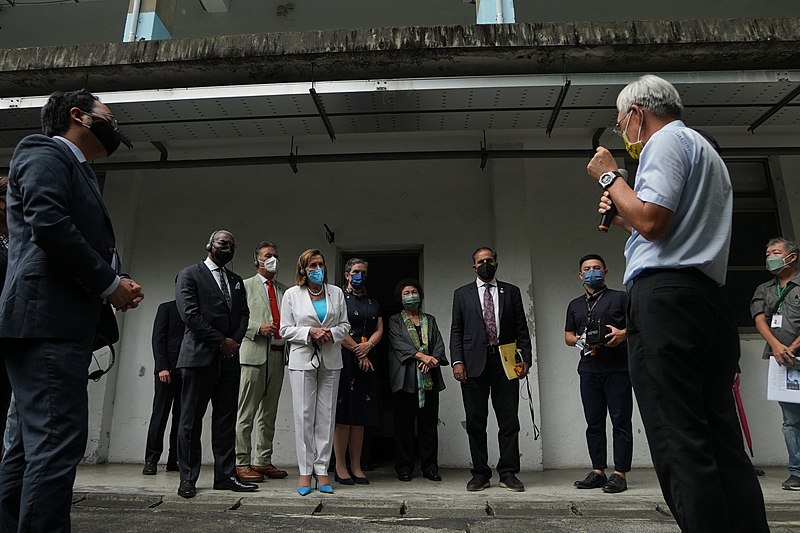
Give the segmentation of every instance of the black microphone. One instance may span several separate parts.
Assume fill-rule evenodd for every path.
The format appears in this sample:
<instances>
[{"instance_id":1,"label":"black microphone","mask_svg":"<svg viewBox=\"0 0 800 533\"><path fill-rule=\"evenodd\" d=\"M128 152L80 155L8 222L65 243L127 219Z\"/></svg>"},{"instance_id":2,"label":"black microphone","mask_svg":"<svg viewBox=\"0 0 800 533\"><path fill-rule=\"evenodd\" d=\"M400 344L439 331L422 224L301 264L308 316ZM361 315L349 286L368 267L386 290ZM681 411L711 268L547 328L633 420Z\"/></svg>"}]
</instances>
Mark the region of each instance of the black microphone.
<instances>
[{"instance_id":1,"label":"black microphone","mask_svg":"<svg viewBox=\"0 0 800 533\"><path fill-rule=\"evenodd\" d=\"M601 217L600 222L598 226L598 230L602 232L608 232L611 226L614 216L616 216L618 212L616 205L612 203L610 207ZM623 179L627 180L628 176L627 170L623 169L618 169L618 171L622 176Z\"/></svg>"}]
</instances>

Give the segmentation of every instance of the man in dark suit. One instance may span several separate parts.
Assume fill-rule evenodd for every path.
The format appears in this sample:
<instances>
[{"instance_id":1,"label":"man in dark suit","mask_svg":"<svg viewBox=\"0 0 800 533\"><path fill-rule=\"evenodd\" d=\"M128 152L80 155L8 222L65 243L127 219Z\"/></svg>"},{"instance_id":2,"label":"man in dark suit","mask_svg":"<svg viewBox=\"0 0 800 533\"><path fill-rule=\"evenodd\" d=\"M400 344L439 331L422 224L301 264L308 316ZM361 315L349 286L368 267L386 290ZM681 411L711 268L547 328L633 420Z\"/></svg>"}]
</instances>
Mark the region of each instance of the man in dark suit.
<instances>
[{"instance_id":1,"label":"man in dark suit","mask_svg":"<svg viewBox=\"0 0 800 533\"><path fill-rule=\"evenodd\" d=\"M177 310L176 301L161 303L157 311L153 327L152 344L155 363L154 371L155 375L153 408L147 436L144 467L142 473L146 475L156 475L157 465L163 450L163 438L170 411L172 409L172 421L169 438L169 450L166 471L177 471L177 439L181 408L180 400L182 380L176 368L180 346L184 335L185 326Z\"/></svg>"},{"instance_id":2,"label":"man in dark suit","mask_svg":"<svg viewBox=\"0 0 800 533\"><path fill-rule=\"evenodd\" d=\"M454 376L461 384L472 463L472 478L467 485L468 491L479 491L490 486L491 470L488 465L487 436L488 399L491 393L492 404L499 427L499 446L500 456L497 466L501 486L516 492L524 491L524 484L515 476L520 470L518 434L520 429L518 415L519 393L519 379L509 380L503 370L498 346L515 342L522 355L520 378L526 376L532 361L531 342L519 287L496 280L497 256L493 248L481 247L473 255L473 268L479 279L456 290L454 294L450 346Z\"/></svg>"},{"instance_id":3,"label":"man in dark suit","mask_svg":"<svg viewBox=\"0 0 800 533\"><path fill-rule=\"evenodd\" d=\"M113 229L95 176L86 161L110 156L123 140L111 111L86 90L52 94L41 111L43 135L29 135L16 147L10 166L7 202L9 237L8 271L0 304L0 348L14 393L19 427L0 467L0 532L70 532L69 516L76 468L85 451L88 432L87 370L105 299L121 311L136 307L143 298L141 287L130 279L121 277Z\"/></svg>"},{"instance_id":4,"label":"man in dark suit","mask_svg":"<svg viewBox=\"0 0 800 533\"><path fill-rule=\"evenodd\" d=\"M178 459L181 481L177 494L185 498L194 498L202 459L201 444L202 420L210 400L212 404L212 447L214 459L214 489L241 492L251 492L258 489L257 485L241 481L235 474L235 435L240 369L238 358L239 347L247 329L249 312L242 278L224 267L233 257L235 250L235 237L227 230L218 230L212 234L206 246L208 256L205 261L185 268L179 273L176 288L176 302L179 314L186 326L177 365L182 371L183 384L181 400L181 412L178 442Z\"/></svg>"},{"instance_id":5,"label":"man in dark suit","mask_svg":"<svg viewBox=\"0 0 800 533\"><path fill-rule=\"evenodd\" d=\"M8 229L6 221L6 197L8 181L8 177L4 175L0 177L0 288L5 280L8 261ZM7 415L10 404L12 390L4 364L0 360L0 435L4 435L5 431Z\"/></svg>"}]
</instances>

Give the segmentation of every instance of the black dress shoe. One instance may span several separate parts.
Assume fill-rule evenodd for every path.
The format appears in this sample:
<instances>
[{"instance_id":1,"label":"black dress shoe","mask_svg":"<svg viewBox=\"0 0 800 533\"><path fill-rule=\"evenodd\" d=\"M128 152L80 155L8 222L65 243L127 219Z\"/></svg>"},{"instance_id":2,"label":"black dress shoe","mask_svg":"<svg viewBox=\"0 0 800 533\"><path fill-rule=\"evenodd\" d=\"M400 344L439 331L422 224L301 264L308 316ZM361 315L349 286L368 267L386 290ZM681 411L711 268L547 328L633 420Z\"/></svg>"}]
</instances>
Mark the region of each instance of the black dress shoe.
<instances>
[{"instance_id":1,"label":"black dress shoe","mask_svg":"<svg viewBox=\"0 0 800 533\"><path fill-rule=\"evenodd\" d=\"M166 471L170 472L175 471L179 471L178 463L176 462L168 462L166 466Z\"/></svg>"},{"instance_id":2,"label":"black dress shoe","mask_svg":"<svg viewBox=\"0 0 800 533\"><path fill-rule=\"evenodd\" d=\"M473 476L471 480L467 484L467 491L481 491L485 489L490 487L490 478L483 476Z\"/></svg>"},{"instance_id":3,"label":"black dress shoe","mask_svg":"<svg viewBox=\"0 0 800 533\"><path fill-rule=\"evenodd\" d=\"M216 490L228 490L236 492L254 492L258 490L258 485L254 484L255 483L244 482L240 480L235 476L230 476L230 477L220 480L214 482L213 488Z\"/></svg>"},{"instance_id":4,"label":"black dress shoe","mask_svg":"<svg viewBox=\"0 0 800 533\"><path fill-rule=\"evenodd\" d=\"M369 480L366 476L364 477L353 476L353 481L354 479L355 484L362 485L368 485L370 484Z\"/></svg>"},{"instance_id":5,"label":"black dress shoe","mask_svg":"<svg viewBox=\"0 0 800 533\"><path fill-rule=\"evenodd\" d=\"M157 473L157 464L152 462L146 462L143 468L142 473L144 475L156 475Z\"/></svg>"},{"instance_id":6,"label":"black dress shoe","mask_svg":"<svg viewBox=\"0 0 800 533\"><path fill-rule=\"evenodd\" d=\"M627 483L625 478L615 473L610 476L607 482L603 485L602 490L605 493L619 493L627 490Z\"/></svg>"},{"instance_id":7,"label":"black dress shoe","mask_svg":"<svg viewBox=\"0 0 800 533\"><path fill-rule=\"evenodd\" d=\"M423 470L423 477L432 481L442 481L442 479L437 468L433 467Z\"/></svg>"},{"instance_id":8,"label":"black dress shoe","mask_svg":"<svg viewBox=\"0 0 800 533\"><path fill-rule=\"evenodd\" d=\"M192 498L196 495L196 491L195 482L188 480L183 480L180 484L177 493L180 496L184 498Z\"/></svg>"},{"instance_id":9,"label":"black dress shoe","mask_svg":"<svg viewBox=\"0 0 800 533\"><path fill-rule=\"evenodd\" d=\"M525 490L524 484L514 475L512 474L505 477L500 480L500 486L510 491L515 492L524 492Z\"/></svg>"},{"instance_id":10,"label":"black dress shoe","mask_svg":"<svg viewBox=\"0 0 800 533\"><path fill-rule=\"evenodd\" d=\"M412 476L411 472L407 471L401 471L399 472L398 473L398 478L400 481L409 482L412 480Z\"/></svg>"},{"instance_id":11,"label":"black dress shoe","mask_svg":"<svg viewBox=\"0 0 800 533\"><path fill-rule=\"evenodd\" d=\"M598 474L597 472L591 471L586 477L585 479L574 482L574 486L579 489L588 489L601 488L609 481L605 474Z\"/></svg>"}]
</instances>

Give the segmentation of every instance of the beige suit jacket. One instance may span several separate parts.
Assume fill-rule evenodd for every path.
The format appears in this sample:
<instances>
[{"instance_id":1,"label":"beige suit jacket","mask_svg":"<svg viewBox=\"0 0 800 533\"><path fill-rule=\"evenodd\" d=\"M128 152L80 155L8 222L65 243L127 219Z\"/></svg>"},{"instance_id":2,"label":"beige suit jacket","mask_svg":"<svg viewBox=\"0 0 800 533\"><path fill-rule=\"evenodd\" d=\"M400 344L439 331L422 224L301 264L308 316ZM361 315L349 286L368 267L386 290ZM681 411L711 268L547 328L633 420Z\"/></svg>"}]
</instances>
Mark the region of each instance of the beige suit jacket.
<instances>
[{"instance_id":1,"label":"beige suit jacket","mask_svg":"<svg viewBox=\"0 0 800 533\"><path fill-rule=\"evenodd\" d=\"M246 333L240 348L240 363L248 365L261 365L266 363L270 344L272 338L258 335L258 330L262 324L272 322L273 318L267 295L266 288L259 275L244 280L244 284L247 295L247 302L250 309L250 316ZM274 279L275 283L279 309L287 287Z\"/></svg>"}]
</instances>

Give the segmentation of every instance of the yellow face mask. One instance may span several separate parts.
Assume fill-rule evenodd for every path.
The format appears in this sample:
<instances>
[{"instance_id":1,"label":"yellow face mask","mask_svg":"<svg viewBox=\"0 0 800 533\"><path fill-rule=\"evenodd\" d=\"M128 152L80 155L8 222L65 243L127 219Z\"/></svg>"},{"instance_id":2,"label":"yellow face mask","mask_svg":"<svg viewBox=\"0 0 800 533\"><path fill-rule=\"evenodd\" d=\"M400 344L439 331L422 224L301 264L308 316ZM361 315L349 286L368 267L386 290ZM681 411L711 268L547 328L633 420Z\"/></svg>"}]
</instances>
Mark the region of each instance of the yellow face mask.
<instances>
[{"instance_id":1,"label":"yellow face mask","mask_svg":"<svg viewBox=\"0 0 800 533\"><path fill-rule=\"evenodd\" d=\"M643 123L643 116L642 116L637 137L638 140L633 142L630 141L627 135L627 127L630 123L630 118L625 130L622 135L626 150L632 159L638 160L640 156L643 149L643 144L641 140L641 131Z\"/></svg>"}]
</instances>

